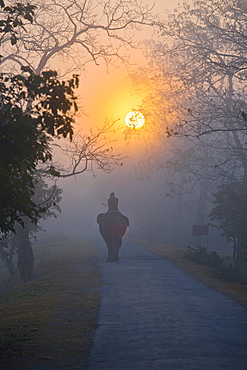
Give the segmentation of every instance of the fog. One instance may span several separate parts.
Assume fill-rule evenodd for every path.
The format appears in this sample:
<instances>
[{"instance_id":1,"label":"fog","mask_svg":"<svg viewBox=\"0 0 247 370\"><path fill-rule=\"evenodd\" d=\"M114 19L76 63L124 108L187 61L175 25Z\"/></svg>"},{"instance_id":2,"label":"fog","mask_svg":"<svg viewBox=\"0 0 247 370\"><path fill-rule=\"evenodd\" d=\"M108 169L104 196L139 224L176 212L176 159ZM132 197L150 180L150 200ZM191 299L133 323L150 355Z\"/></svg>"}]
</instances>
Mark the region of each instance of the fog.
<instances>
[{"instance_id":1,"label":"fog","mask_svg":"<svg viewBox=\"0 0 247 370\"><path fill-rule=\"evenodd\" d=\"M49 233L57 234L64 232L68 232L72 234L93 237L98 237L99 233L96 221L97 214L106 211L106 204L110 193L114 192L118 198L120 211L130 219L129 235L155 242L186 246L198 243L216 250L228 247L215 228L210 228L209 240L205 236L199 241L192 237L192 226L198 223L197 210L200 189L196 187L191 194L186 193L173 199L166 197L167 189L159 170L150 172L150 176L143 176L141 181L137 168L141 160L145 162L147 149L140 129L140 136L137 132L133 141L126 141L123 134L114 149L129 157L123 161L123 166L115 166L109 174L96 169L94 173L87 171L75 177L57 180L58 186L63 189L62 199L60 206L62 211L55 220L51 218L41 223L43 228ZM141 91L134 90L128 72L140 66L146 65L147 61L140 50L131 50L130 65L127 69L122 62L111 65L89 63L79 77L80 81L80 86L77 92L83 113L77 120L76 128L83 129L85 133L92 127L100 127L107 118L119 119L123 125L123 118L132 108L136 109L146 95ZM158 0L155 3L154 11L161 15L166 16L166 9L171 10L178 5L178 1ZM137 40L153 39L155 37L150 27L134 34ZM59 65L60 72L67 68L66 63ZM63 164L61 157L55 155L54 159ZM211 209L207 209L205 223L209 222L207 215ZM145 86L145 92L148 96L148 86ZM60 58L51 62L60 63ZM156 145L154 139L152 145Z\"/></svg>"},{"instance_id":2,"label":"fog","mask_svg":"<svg viewBox=\"0 0 247 370\"><path fill-rule=\"evenodd\" d=\"M75 89L78 105L72 103L75 111L72 141L62 135L60 114L56 117L56 130L39 119L43 106L36 111L41 132L47 133L47 149L52 158L40 164L34 177L33 202L38 205L42 219L38 220L39 230L23 216L23 223L2 247L7 272L13 273L17 266L24 284L36 278L35 265L38 279L19 290L15 278L10 284L16 288L3 301L5 311L11 314L5 322L3 347L7 342L5 360L20 364L30 360L30 369L35 364L54 367L58 366L95 369L120 368L152 368L163 364L164 368L203 367L206 359L211 364L244 363L246 351L244 346L246 315L226 294L244 304L243 289L235 284L246 282L246 234L240 230L246 223L244 202L247 192L239 180L244 176L247 184L246 135L247 115L246 86L246 31L246 16L239 25L230 3L195 1L190 13L190 1L183 0L184 12L175 11L165 24L159 17L180 4L173 0L154 0L154 11L159 15L152 16L152 0L133 2L129 0L43 2L35 0L40 7L33 32L24 33L17 44L16 57L6 51L16 70L24 59L37 75L51 68L57 70L59 78L66 79L78 73L79 87ZM205 247L207 251L233 251L233 258L221 258L215 253L204 254L204 250L194 250L191 260L211 268L193 268L184 261L186 247ZM124 118L128 113L141 112L147 121L140 129L126 127ZM108 199L112 192L118 199L118 214L116 199L112 198L108 213L97 220L98 215L108 211ZM50 99L52 117L57 110L53 92ZM28 115L32 117L32 99L27 99ZM119 261L119 247L123 263L115 264L101 263ZM231 244L226 242L217 226L221 227ZM232 41L236 22L236 46ZM81 346L87 351L87 358L82 357ZM228 10L217 19L217 11ZM32 247L34 233L38 242ZM236 53L242 42L243 48L240 53ZM219 224L211 225L212 220L218 220ZM40 141L42 148L42 136L37 135ZM22 116L19 123L26 122ZM49 340L45 346L46 333ZM13 305L13 292L16 298Z\"/></svg>"},{"instance_id":3,"label":"fog","mask_svg":"<svg viewBox=\"0 0 247 370\"><path fill-rule=\"evenodd\" d=\"M193 192L193 195L184 194L181 201L181 197L170 198L166 197L164 184L154 175L140 181L136 167L141 156L134 156L123 161L123 166L115 167L110 174L97 170L93 173L89 171L77 176L59 180L57 185L63 189L62 200L60 204L62 212L58 215L57 219L51 218L41 223L46 232L46 236L66 233L95 239L99 237L98 226L96 222L97 214L105 212L107 208L106 204L110 193L114 191L119 201L119 210L130 219L130 224L127 235L157 243L182 246L194 246L198 243L213 250L220 250L229 249L224 239L220 237L219 230L210 227L209 238L205 237L196 240L192 235L192 228L196 223L197 198L199 193Z\"/></svg>"}]
</instances>

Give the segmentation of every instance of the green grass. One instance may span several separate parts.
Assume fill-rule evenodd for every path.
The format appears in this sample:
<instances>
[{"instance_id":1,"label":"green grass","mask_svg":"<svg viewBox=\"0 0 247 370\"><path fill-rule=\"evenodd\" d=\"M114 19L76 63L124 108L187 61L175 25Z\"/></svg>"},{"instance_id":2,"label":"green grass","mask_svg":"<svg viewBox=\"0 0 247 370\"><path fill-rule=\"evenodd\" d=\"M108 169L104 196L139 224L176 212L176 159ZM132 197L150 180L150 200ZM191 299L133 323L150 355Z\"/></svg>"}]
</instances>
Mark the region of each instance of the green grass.
<instances>
[{"instance_id":1,"label":"green grass","mask_svg":"<svg viewBox=\"0 0 247 370\"><path fill-rule=\"evenodd\" d=\"M99 270L96 260L96 251L92 243L84 239L64 235L60 240L52 239L41 239L34 247L35 260L37 278L31 282L22 284L18 275L0 281L0 312L1 318L0 361L5 364L5 368L18 369L31 364L48 364L62 368L74 368L78 365L81 370L86 363L92 342L93 335L97 322L97 314L100 297L99 292L100 281Z\"/></svg>"}]
</instances>

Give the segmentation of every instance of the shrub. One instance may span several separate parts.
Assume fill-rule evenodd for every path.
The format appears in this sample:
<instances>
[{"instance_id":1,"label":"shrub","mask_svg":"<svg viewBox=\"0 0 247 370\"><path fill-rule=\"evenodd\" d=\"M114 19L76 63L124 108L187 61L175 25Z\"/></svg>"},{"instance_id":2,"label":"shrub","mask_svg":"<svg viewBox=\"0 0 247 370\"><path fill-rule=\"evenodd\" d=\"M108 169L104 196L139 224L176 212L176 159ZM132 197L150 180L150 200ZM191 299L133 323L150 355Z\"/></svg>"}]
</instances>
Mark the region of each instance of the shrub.
<instances>
[{"instance_id":1,"label":"shrub","mask_svg":"<svg viewBox=\"0 0 247 370\"><path fill-rule=\"evenodd\" d=\"M196 263L212 268L221 274L226 279L231 282L243 284L247 284L247 276L230 263L226 264L226 262L214 251L207 252L206 247L200 247L194 248L188 247L188 250L184 253L184 257Z\"/></svg>"}]
</instances>

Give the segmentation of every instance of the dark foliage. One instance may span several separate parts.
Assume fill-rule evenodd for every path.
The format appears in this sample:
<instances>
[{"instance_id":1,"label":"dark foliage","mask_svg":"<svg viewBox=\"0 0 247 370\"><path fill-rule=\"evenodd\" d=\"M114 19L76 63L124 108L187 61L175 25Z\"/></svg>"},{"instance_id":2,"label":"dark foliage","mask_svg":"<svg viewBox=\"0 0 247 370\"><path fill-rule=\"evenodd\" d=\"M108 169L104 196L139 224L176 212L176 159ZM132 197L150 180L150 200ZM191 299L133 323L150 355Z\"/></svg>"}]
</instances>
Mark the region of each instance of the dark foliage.
<instances>
[{"instance_id":1,"label":"dark foliage","mask_svg":"<svg viewBox=\"0 0 247 370\"><path fill-rule=\"evenodd\" d=\"M241 271L240 271L234 266L230 263L225 261L214 251L207 252L206 248L202 247L194 248L188 247L188 250L184 253L184 257L194 262L204 266L208 266L218 272L225 278L229 281L235 283L247 284L247 276Z\"/></svg>"},{"instance_id":2,"label":"dark foliage","mask_svg":"<svg viewBox=\"0 0 247 370\"><path fill-rule=\"evenodd\" d=\"M0 20L0 43L5 35L8 34L10 37L10 41L12 45L16 44L18 40L18 31L17 31L19 27L25 29L23 20L26 20L32 23L33 21L34 11L36 7L28 3L25 5L21 3L17 3L12 6L5 6L4 0L0 0L0 7L5 14L5 18Z\"/></svg>"},{"instance_id":3,"label":"dark foliage","mask_svg":"<svg viewBox=\"0 0 247 370\"><path fill-rule=\"evenodd\" d=\"M56 72L51 71L36 75L28 68L22 67L23 74L15 76L0 75L0 91L1 95L0 104L0 182L1 186L0 199L0 228L3 233L14 230L15 221L22 223L21 216L26 215L35 223L41 211L32 200L34 193L34 173L39 162L45 162L51 159L50 141L52 136L60 136L72 138L73 134L73 115L72 108L77 111L74 90L78 85L77 75L68 81L58 81Z\"/></svg>"},{"instance_id":4,"label":"dark foliage","mask_svg":"<svg viewBox=\"0 0 247 370\"><path fill-rule=\"evenodd\" d=\"M246 210L247 202L247 185L245 179L239 180L235 179L234 181L221 185L218 189L217 193L213 194L214 198L213 200L214 206L209 216L212 221L216 221L219 229L221 230L221 234L225 237L227 242L231 242L233 245L233 256L236 267L243 270L246 268L247 258L247 214Z\"/></svg>"},{"instance_id":5,"label":"dark foliage","mask_svg":"<svg viewBox=\"0 0 247 370\"><path fill-rule=\"evenodd\" d=\"M78 85L78 78L76 74L68 81L59 81L55 71L46 71L39 75L35 75L30 67L23 66L19 75L0 73L0 80L0 210L0 237L7 234L11 231L15 231L15 221L23 225L22 216L27 216L35 224L42 213L42 207L37 206L33 200L35 182L34 177L38 163L49 161L52 157L50 143L53 136L73 137L73 115L77 110L76 99L74 95L74 90ZM6 6L4 1L0 0L1 17L0 22L0 42L9 42L13 46L18 40L18 32L20 28L25 29L25 22L32 23L35 9L34 5L18 3L11 6Z\"/></svg>"}]
</instances>

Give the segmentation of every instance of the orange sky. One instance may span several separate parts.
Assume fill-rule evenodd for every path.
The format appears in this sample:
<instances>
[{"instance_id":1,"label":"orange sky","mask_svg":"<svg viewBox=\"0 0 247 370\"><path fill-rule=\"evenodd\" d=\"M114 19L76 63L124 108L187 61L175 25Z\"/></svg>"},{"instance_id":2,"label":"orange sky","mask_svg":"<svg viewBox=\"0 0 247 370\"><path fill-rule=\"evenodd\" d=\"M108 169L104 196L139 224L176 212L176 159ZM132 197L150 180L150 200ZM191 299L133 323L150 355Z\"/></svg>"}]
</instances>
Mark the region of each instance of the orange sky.
<instances>
[{"instance_id":1,"label":"orange sky","mask_svg":"<svg viewBox=\"0 0 247 370\"><path fill-rule=\"evenodd\" d=\"M126 141L125 132L126 128L125 121L126 114L132 110L137 110L148 91L140 93L134 87L131 79L128 75L128 71L124 65L119 65L118 68L114 67L109 67L109 71L106 70L106 66L102 62L102 65L98 66L91 64L85 75L80 75L80 86L77 92L81 99L80 102L86 115L82 115L77 120L78 128L86 131L91 128L95 133L95 129L103 126L106 120L120 119L116 123L114 127L119 130L114 134L110 134L110 139L115 141L110 145L114 148L114 152L120 152L124 155L137 155L141 150L142 145L138 139L138 135L134 135L130 141ZM133 51L132 59L136 63L138 59L143 65L144 61L141 52Z\"/></svg>"},{"instance_id":2,"label":"orange sky","mask_svg":"<svg viewBox=\"0 0 247 370\"><path fill-rule=\"evenodd\" d=\"M79 89L75 92L79 99L79 103L83 108L84 113L76 120L75 131L81 130L86 136L91 128L95 134L95 128L102 127L107 119L120 119L116 124L116 128L121 128L116 134L111 134L110 139L115 141L111 145L117 153L137 158L141 156L146 149L143 137L144 131L141 129L129 135L130 130L125 127L125 115L132 110L137 110L145 97L149 92L147 87L146 92L143 84L142 88L142 93L134 88L126 66L121 62L114 66L108 66L108 72L103 60L99 67L93 63L87 65L87 69L84 75L83 72L79 78L80 82ZM177 5L178 1L170 0L155 0L156 5L153 12L166 16L166 9L172 9ZM141 51L134 49L131 52L131 65L129 68L133 71L138 68L138 65L143 66L147 65L147 61L143 56ZM136 34L136 40L152 39L154 36L152 28L146 28ZM153 0L145 0L149 5L153 4ZM126 130L129 130L128 135L126 140Z\"/></svg>"},{"instance_id":3,"label":"orange sky","mask_svg":"<svg viewBox=\"0 0 247 370\"><path fill-rule=\"evenodd\" d=\"M80 80L80 85L79 94L82 98L82 102L85 112L89 116L82 116L81 119L82 123L96 125L102 124L106 118L120 119L120 123L124 125L124 120L125 116L130 110L137 109L145 95L144 93L141 94L135 91L132 85L131 79L129 78L125 67L115 69L111 68L109 74L105 73L105 66L96 66L90 70L85 78L81 77Z\"/></svg>"},{"instance_id":4,"label":"orange sky","mask_svg":"<svg viewBox=\"0 0 247 370\"><path fill-rule=\"evenodd\" d=\"M64 198L69 204L66 209L65 219L74 220L74 210L82 200L90 200L90 196L84 192L88 192L94 194L93 207L98 204L99 212L103 210L99 201L106 201L109 187L109 191L116 191L121 200L124 205L129 190L132 189L134 195L135 193L134 187L140 187L136 183L135 166L146 151L146 147L142 135L142 129L134 131L130 141L124 139L125 116L130 110L138 108L146 94L148 94L148 89L144 94L139 94L132 85L132 81L128 76L128 72L125 66L119 63L118 68L110 67L108 74L103 61L101 66L97 66L91 63L88 67L85 75L81 74L80 79L80 87L77 91L82 105L87 116L83 115L78 119L78 127L83 128L98 127L104 124L105 118L120 118L119 122L123 127L119 135L119 141L113 145L115 152L118 152L130 158L124 160L124 165L120 167L116 167L110 175L106 175L101 171L97 171L97 177L93 177L91 173L87 176L86 173L75 178L61 179L59 183L64 189ZM174 0L143 0L151 4L156 3L155 12L159 14L165 13L165 9L169 8L172 9L177 5L178 1ZM139 61L142 66L147 62L143 56L135 50L132 50L132 63ZM149 31L143 31L138 34L139 39L149 39L154 37L150 29ZM98 189L99 194L95 198L94 187ZM134 65L130 68L134 71ZM103 196L99 195L101 190Z\"/></svg>"},{"instance_id":5,"label":"orange sky","mask_svg":"<svg viewBox=\"0 0 247 370\"><path fill-rule=\"evenodd\" d=\"M144 91L142 95L133 88L131 79L129 78L127 69L124 65L119 63L118 68L110 67L108 74L105 66L102 61L101 66L97 66L92 63L88 68L85 75L80 75L80 87L78 92L82 100L81 102L87 115L80 118L78 122L84 127L98 126L104 123L105 119L110 118L120 118L120 124L124 125L124 119L126 114L133 109L137 109L145 95ZM178 3L178 1L170 0L146 0L150 5L155 3L154 12L165 16L167 9L172 10ZM131 55L131 62L137 64L136 66L131 66L132 71L138 64L143 65L147 62L140 51L132 50ZM137 38L141 40L153 38L153 33L151 29L145 29L138 34Z\"/></svg>"}]
</instances>

